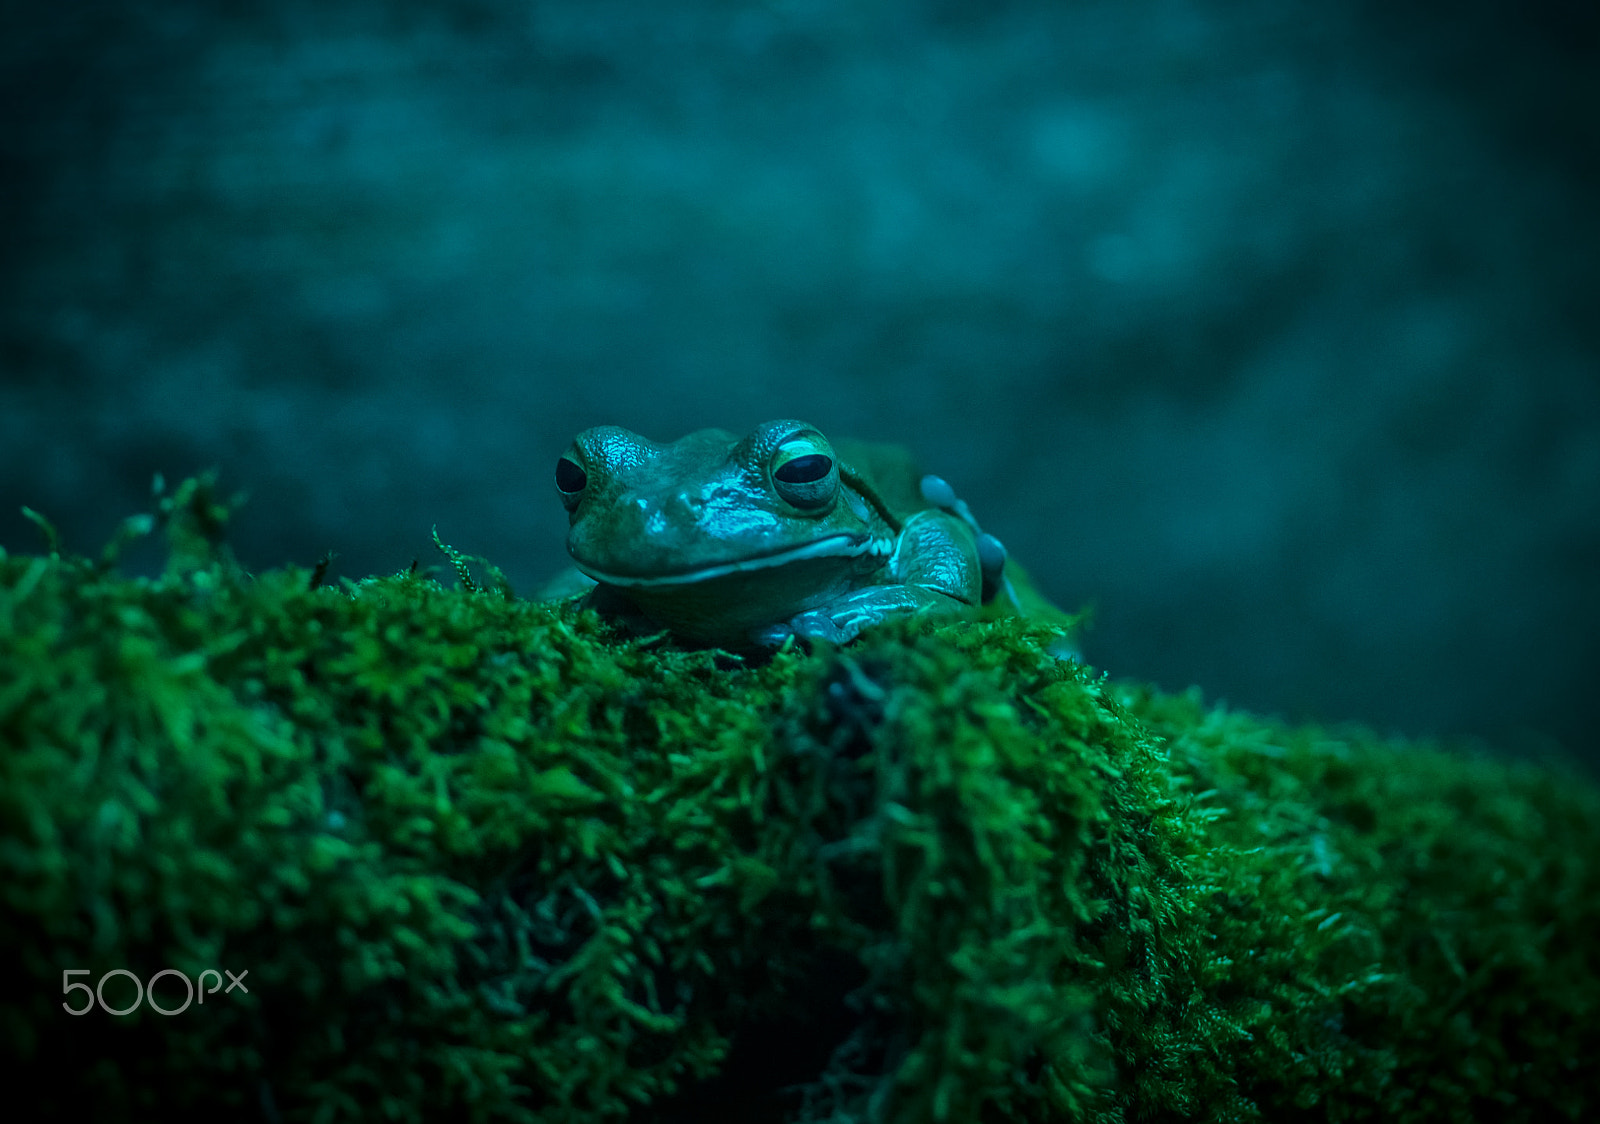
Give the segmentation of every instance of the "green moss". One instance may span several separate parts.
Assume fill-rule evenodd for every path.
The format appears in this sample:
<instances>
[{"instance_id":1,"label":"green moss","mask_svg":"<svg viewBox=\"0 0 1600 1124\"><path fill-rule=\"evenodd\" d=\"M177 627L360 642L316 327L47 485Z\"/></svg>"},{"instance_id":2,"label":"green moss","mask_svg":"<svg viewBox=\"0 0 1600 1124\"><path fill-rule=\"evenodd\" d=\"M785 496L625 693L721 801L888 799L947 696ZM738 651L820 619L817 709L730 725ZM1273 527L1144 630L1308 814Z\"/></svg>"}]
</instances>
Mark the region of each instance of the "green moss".
<instances>
[{"instance_id":1,"label":"green moss","mask_svg":"<svg viewBox=\"0 0 1600 1124\"><path fill-rule=\"evenodd\" d=\"M240 1110L274 1120L699 1121L734 1106L749 1120L1578 1119L1599 1107L1600 796L1575 776L1337 731L1286 727L1106 679L1047 652L1059 630L1017 622L882 627L842 653L781 653L763 665L611 637L592 614L514 600L504 582L452 591L416 573L331 587L299 568L246 576L217 547L227 513L204 481L186 483L158 513L177 549L167 575L148 581L61 555L0 557L0 939L13 967L0 992L0 1048L30 1068L9 1092L31 1118L92 1110L105 1120ZM249 993L214 994L178 1015L65 1013L62 971L248 970Z\"/></svg>"}]
</instances>

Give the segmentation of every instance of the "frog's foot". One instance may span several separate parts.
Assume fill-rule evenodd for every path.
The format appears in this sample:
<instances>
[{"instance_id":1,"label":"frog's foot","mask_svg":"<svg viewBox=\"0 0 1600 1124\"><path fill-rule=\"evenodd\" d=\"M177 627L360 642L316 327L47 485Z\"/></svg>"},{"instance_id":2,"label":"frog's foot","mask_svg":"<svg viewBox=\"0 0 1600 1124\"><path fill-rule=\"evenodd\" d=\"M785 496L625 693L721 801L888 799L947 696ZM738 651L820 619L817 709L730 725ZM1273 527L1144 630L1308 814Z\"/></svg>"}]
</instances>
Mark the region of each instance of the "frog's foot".
<instances>
[{"instance_id":1,"label":"frog's foot","mask_svg":"<svg viewBox=\"0 0 1600 1124\"><path fill-rule=\"evenodd\" d=\"M780 622L769 626L751 630L748 635L749 645L758 650L770 650L780 648L795 633L789 622Z\"/></svg>"},{"instance_id":2,"label":"frog's foot","mask_svg":"<svg viewBox=\"0 0 1600 1124\"><path fill-rule=\"evenodd\" d=\"M784 621L752 631L750 640L757 648L776 649L792 638L811 643L819 641L835 645L843 645L854 639L867 624L847 618L837 619L825 610L811 610Z\"/></svg>"},{"instance_id":3,"label":"frog's foot","mask_svg":"<svg viewBox=\"0 0 1600 1124\"><path fill-rule=\"evenodd\" d=\"M825 612L814 610L799 614L791 619L754 630L750 633L750 641L756 648L773 649L781 647L791 638L811 642L818 640L837 645L845 644L859 633L859 629L848 631L842 628Z\"/></svg>"},{"instance_id":4,"label":"frog's foot","mask_svg":"<svg viewBox=\"0 0 1600 1124\"><path fill-rule=\"evenodd\" d=\"M981 603L986 605L993 601L1004 585L1004 569L1008 554L1002 543L993 535L980 532L977 538L977 545L982 582Z\"/></svg>"},{"instance_id":5,"label":"frog's foot","mask_svg":"<svg viewBox=\"0 0 1600 1124\"><path fill-rule=\"evenodd\" d=\"M852 592L820 608L803 612L788 620L758 631L752 638L758 645L775 648L791 636L807 641L822 641L837 645L848 644L866 629L892 618L920 612L957 613L965 607L957 600L932 590L909 586L884 585L870 587Z\"/></svg>"},{"instance_id":6,"label":"frog's foot","mask_svg":"<svg viewBox=\"0 0 1600 1124\"><path fill-rule=\"evenodd\" d=\"M846 644L858 635L864 625L837 620L828 613L820 610L812 610L798 615L787 622L795 637L809 641L823 641L836 645Z\"/></svg>"},{"instance_id":7,"label":"frog's foot","mask_svg":"<svg viewBox=\"0 0 1600 1124\"><path fill-rule=\"evenodd\" d=\"M920 483L921 494L927 502L961 520L972 530L976 538L982 581L981 604L988 605L1003 588L1004 570L1007 554L1003 544L994 536L983 532L967 504L958 497L951 486L942 478L931 474L923 477Z\"/></svg>"}]
</instances>

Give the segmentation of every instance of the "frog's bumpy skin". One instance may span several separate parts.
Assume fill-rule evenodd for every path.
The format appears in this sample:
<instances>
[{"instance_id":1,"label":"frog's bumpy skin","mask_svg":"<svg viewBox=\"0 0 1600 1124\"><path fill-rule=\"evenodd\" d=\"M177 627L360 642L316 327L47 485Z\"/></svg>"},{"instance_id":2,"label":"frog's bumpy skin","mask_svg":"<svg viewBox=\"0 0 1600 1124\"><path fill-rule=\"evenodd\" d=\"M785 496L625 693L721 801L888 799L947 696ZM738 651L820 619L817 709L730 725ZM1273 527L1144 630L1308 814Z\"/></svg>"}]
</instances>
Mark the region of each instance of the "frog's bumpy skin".
<instances>
[{"instance_id":1,"label":"frog's bumpy skin","mask_svg":"<svg viewBox=\"0 0 1600 1124\"><path fill-rule=\"evenodd\" d=\"M981 604L988 605L1002 588L1004 567L1007 555L1004 545L994 536L982 531L967 504L958 497L951 486L942 478L931 474L923 477L920 483L921 494L927 502L962 520L975 533L982 576Z\"/></svg>"}]
</instances>

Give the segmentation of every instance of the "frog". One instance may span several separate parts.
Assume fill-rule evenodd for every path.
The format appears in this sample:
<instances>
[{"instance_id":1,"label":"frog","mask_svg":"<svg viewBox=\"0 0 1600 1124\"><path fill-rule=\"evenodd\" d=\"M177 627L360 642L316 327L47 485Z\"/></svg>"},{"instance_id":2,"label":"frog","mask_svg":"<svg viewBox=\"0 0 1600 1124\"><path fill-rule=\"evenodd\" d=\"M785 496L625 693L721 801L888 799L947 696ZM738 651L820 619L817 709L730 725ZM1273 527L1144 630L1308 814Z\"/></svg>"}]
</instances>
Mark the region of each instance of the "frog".
<instances>
[{"instance_id":1,"label":"frog","mask_svg":"<svg viewBox=\"0 0 1600 1124\"><path fill-rule=\"evenodd\" d=\"M890 444L830 439L814 425L793 418L763 422L745 435L708 427L664 443L616 425L601 425L580 432L556 463L555 486L569 519L566 547L576 569L552 586L636 632L663 631L686 645L738 652L772 650L797 641L843 645L885 621L922 615L951 620L1025 613L1023 598L1010 578L1006 548L982 528L945 479L921 473L908 449Z\"/></svg>"}]
</instances>

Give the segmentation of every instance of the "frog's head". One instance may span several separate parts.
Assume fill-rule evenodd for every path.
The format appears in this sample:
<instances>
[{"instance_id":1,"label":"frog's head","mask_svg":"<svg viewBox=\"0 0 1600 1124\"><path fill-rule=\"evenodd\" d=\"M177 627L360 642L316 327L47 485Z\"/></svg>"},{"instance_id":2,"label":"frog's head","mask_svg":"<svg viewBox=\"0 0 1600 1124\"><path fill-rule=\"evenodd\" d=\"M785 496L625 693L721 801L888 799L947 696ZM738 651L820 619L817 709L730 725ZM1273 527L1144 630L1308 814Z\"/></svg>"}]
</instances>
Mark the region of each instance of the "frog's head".
<instances>
[{"instance_id":1,"label":"frog's head","mask_svg":"<svg viewBox=\"0 0 1600 1124\"><path fill-rule=\"evenodd\" d=\"M567 547L578 568L599 582L642 593L665 591L743 574L763 586L779 571L794 576L847 571L865 559L880 559L892 549L892 540L863 497L841 483L841 464L827 438L815 428L796 419L766 422L744 437L708 428L667 443L654 442L617 426L596 426L581 433L557 463L556 484L571 521Z\"/></svg>"}]
</instances>

